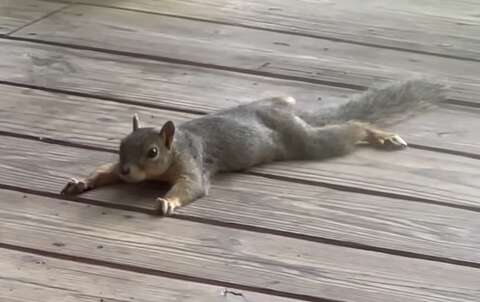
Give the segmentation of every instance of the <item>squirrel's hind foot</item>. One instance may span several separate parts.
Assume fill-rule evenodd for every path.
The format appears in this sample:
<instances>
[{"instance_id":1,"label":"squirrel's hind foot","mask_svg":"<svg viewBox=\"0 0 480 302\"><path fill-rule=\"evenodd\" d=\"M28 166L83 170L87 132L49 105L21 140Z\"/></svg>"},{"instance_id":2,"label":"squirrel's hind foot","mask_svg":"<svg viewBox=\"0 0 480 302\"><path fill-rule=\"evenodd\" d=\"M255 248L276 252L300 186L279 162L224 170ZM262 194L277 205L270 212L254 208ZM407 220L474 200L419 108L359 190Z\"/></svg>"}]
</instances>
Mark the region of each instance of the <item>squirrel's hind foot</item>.
<instances>
[{"instance_id":1,"label":"squirrel's hind foot","mask_svg":"<svg viewBox=\"0 0 480 302\"><path fill-rule=\"evenodd\" d=\"M408 146L407 142L400 136L398 134L380 131L381 130L370 131L367 140L368 143L378 148L384 149L395 150L403 149Z\"/></svg>"}]
</instances>

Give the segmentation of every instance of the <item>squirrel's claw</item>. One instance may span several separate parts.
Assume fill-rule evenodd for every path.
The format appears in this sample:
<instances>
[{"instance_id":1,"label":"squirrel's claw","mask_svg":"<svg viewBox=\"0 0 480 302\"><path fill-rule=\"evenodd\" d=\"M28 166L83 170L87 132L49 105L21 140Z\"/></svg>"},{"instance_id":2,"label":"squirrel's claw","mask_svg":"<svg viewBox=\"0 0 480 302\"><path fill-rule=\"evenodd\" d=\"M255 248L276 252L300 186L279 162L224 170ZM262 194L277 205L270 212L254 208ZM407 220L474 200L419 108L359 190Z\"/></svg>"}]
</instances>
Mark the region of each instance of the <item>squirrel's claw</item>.
<instances>
[{"instance_id":1,"label":"squirrel's claw","mask_svg":"<svg viewBox=\"0 0 480 302\"><path fill-rule=\"evenodd\" d=\"M64 187L61 192L62 195L74 195L79 194L88 190L88 186L86 182L82 180L79 180L75 178L71 178L69 182Z\"/></svg>"},{"instance_id":2,"label":"squirrel's claw","mask_svg":"<svg viewBox=\"0 0 480 302\"><path fill-rule=\"evenodd\" d=\"M158 197L156 200L157 202L156 211L157 213L163 216L169 216L173 215L176 208L178 207L177 204L167 199Z\"/></svg>"}]
</instances>

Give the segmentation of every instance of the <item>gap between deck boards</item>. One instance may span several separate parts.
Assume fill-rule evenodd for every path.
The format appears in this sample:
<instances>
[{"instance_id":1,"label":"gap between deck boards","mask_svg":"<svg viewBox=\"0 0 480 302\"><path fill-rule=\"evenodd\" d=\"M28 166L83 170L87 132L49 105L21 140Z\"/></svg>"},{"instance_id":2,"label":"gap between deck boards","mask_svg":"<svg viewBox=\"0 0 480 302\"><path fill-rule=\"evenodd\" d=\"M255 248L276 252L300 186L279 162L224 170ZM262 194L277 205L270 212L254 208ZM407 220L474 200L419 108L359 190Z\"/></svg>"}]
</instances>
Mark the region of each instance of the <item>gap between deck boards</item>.
<instances>
[{"instance_id":1,"label":"gap between deck boards","mask_svg":"<svg viewBox=\"0 0 480 302\"><path fill-rule=\"evenodd\" d=\"M243 231L233 231L215 226L196 227L194 222L170 220L163 224L142 214L129 214L125 211L113 210L103 213L101 208L53 199L39 198L13 192L2 192L18 205L12 212L8 201L2 203L2 221L9 222L5 224L6 231L4 243L13 248L17 246L35 251L39 250L60 256L69 255L81 258L98 259L104 262L131 266L135 268L147 266L152 274L160 272L172 273L176 276L186 276L216 281L227 272L238 271L239 276L228 275L224 280L230 283L256 287L260 286L248 277L255 273L262 275L261 279L270 285L270 281L278 281L269 287L277 291L311 295L351 301L348 291L367 293L361 301L368 301L369 290L363 282L372 278L381 284L398 285L398 287L379 287L375 294L391 297L396 301L402 301L402 295L398 291L404 287L409 290L416 289L411 300L422 301L426 294L436 296L436 289L443 285L448 289L445 293L450 297L458 297L458 292L454 286L460 282L443 277L455 272L462 273L466 282L463 286L465 297L477 297L475 282L478 270L469 268L375 253L341 248L322 244L314 244L305 241ZM204 260L212 265L212 270L204 271L204 265L188 266L189 257L197 254L198 245L205 240L214 238L221 244L217 247L207 246L200 255L209 256ZM296 275L297 271L306 273L310 278L289 283L288 274ZM23 217L30 217L32 211L39 214L37 219L23 221ZM157 262L157 258L172 257L172 263ZM251 262L260 265L244 266L242 261L250 258ZM162 248L180 245L181 253L176 254L174 249ZM171 235L171 239L168 243L155 240ZM310 252L317 248L321 262ZM238 244L231 246L229 238L238 239ZM276 249L284 244L290 248L280 251ZM411 279L412 273L419 267L418 275ZM24 233L27 240L17 236L17 232ZM100 243L105 247L100 250L95 247ZM121 244L122 241L138 244ZM337 281L344 281L353 285L345 284ZM130 235L123 238L125 232ZM57 241L64 245L55 245ZM113 224L120 220L118 226ZM279 243L280 237L285 241ZM51 236L47 230L52 230ZM189 232L192 228L197 231ZM137 255L144 257L131 257Z\"/></svg>"},{"instance_id":2,"label":"gap between deck boards","mask_svg":"<svg viewBox=\"0 0 480 302\"><path fill-rule=\"evenodd\" d=\"M74 4L67 4L57 9L47 13L46 14L23 25L16 28L5 34L4 35L5 36L10 36L21 30L47 18L69 7L73 5ZM3 35L0 35L1 38Z\"/></svg>"},{"instance_id":3,"label":"gap between deck boards","mask_svg":"<svg viewBox=\"0 0 480 302\"><path fill-rule=\"evenodd\" d=\"M54 93L60 93L75 96L97 99L124 104L133 105L146 108L159 109L198 115L205 115L209 112L198 110L191 110L160 104L147 104L142 102L116 98L68 90L51 88L8 81L0 80L0 85L12 86L37 90ZM55 143L68 146L75 146L86 149L111 152L116 152L116 149L111 149L93 146L87 144L71 142L45 137L40 137L32 135L22 134L0 130L0 134L4 135L20 137L35 140L41 140L46 142ZM417 149L460 156L476 159L480 159L480 154L445 148L429 145L409 143L409 147Z\"/></svg>"},{"instance_id":4,"label":"gap between deck boards","mask_svg":"<svg viewBox=\"0 0 480 302\"><path fill-rule=\"evenodd\" d=\"M383 247L366 244L340 240L311 235L305 235L282 230L277 230L265 227L258 227L256 226L207 218L181 214L173 218L184 220L206 224L251 231L268 234L276 235L304 240L357 249L377 252L411 258L421 259L446 263L469 267L480 268L480 263L425 254ZM119 209L140 212L152 215L153 211L138 207L124 204L114 204L95 199L81 197L66 198L56 193L23 187L15 185L0 184L0 188L15 191L59 199ZM304 181L293 179L293 183L305 183ZM258 173L249 173L252 175L262 175ZM292 179L286 178L285 180L292 182ZM318 185L318 181L310 184ZM271 178L269 174L264 177ZM427 203L439 204L435 202L429 202Z\"/></svg>"},{"instance_id":5,"label":"gap between deck boards","mask_svg":"<svg viewBox=\"0 0 480 302\"><path fill-rule=\"evenodd\" d=\"M292 81L329 86L338 88L342 88L360 91L364 91L368 89L368 86L318 79L289 75L280 74L271 72L240 68L223 65L204 63L182 59L146 54L88 46L49 41L35 39L22 37L4 36L0 36L1 39L29 42L42 44L46 45L63 47L80 50L94 51L104 53L116 55L136 58L182 65L198 67L244 74L271 78ZM474 102L452 98L447 98L445 102L455 105L478 108L480 108L480 102Z\"/></svg>"},{"instance_id":6,"label":"gap between deck boards","mask_svg":"<svg viewBox=\"0 0 480 302\"><path fill-rule=\"evenodd\" d=\"M10 249L0 248L0 298L1 302L55 302L59 301L70 302L76 302L80 300L84 302L115 301L169 302L178 301L180 295L183 302L224 302L232 296L241 296L245 301L300 302L296 300L261 294L229 287L215 286L199 283L133 272L66 260Z\"/></svg>"},{"instance_id":7,"label":"gap between deck boards","mask_svg":"<svg viewBox=\"0 0 480 302\"><path fill-rule=\"evenodd\" d=\"M46 251L27 248L0 243L0 247L13 250L32 253L55 258L74 261L147 274L219 286L232 287L255 292L307 301L330 302L341 302L337 300L326 299L307 295L295 294L258 287L247 286L210 279L204 279L196 277L134 266L93 259L79 257ZM406 252L397 250L391 250L353 243L335 241L317 237L311 238L307 237L301 239L320 242L329 244L373 251L402 256L448 263L479 268L480 263L475 263ZM208 220L186 215L179 215L177 219L186 220L209 224L248 230L292 237L288 232L277 231L253 226L234 224L226 224L218 221ZM48 138L43 138L0 131L0 135L26 138L32 140L39 140L47 143L56 144L106 152L116 152L114 150ZM221 66L208 66L194 65L200 63L185 61L175 62L176 59L146 56L144 58L189 65L245 73L242 69L234 70L225 69ZM102 99L153 108L165 109L204 115L206 112L181 110L160 105L156 106L141 104L134 101L104 98ZM1 84L23 87L90 97L93 95L75 92L44 88L2 81ZM444 150L432 147L419 145L411 147L470 157L478 159L479 155L465 153L457 151ZM324 84L339 87L362 90L367 87L357 86L356 88L341 86L343 83L313 82L317 84ZM479 107L479 103L472 103L459 100L450 100L450 102L468 106ZM59 195L36 191L31 193L59 198ZM100 205L101 202L79 198L79 201ZM277 78L282 78L282 75L270 74L258 74L259 75ZM113 53L108 50L92 48L81 48L84 46L78 48ZM418 201L450 206L452 205L419 199ZM283 78L291 80L306 82L304 78ZM271 175L253 172L250 174L266 177ZM131 56L128 52L119 52L115 54ZM75 46L59 43L58 45L75 48ZM295 178L284 177L289 181L299 181ZM22 188L9 187L8 189L22 191ZM374 195L379 192L371 191L365 193ZM316 181L314 185L326 185ZM46 44L57 45L50 42ZM92 96L96 98L102 98L97 96ZM406 198L400 195L397 197Z\"/></svg>"},{"instance_id":8,"label":"gap between deck boards","mask_svg":"<svg viewBox=\"0 0 480 302\"><path fill-rule=\"evenodd\" d=\"M325 41L327 48L332 50L322 55L322 43L318 43L313 39L306 38L298 39L298 45L289 51L271 44L277 39L289 39L287 34L266 35L260 31L235 28L226 26L220 27L218 33L209 33L217 27L204 23L205 29L198 31L198 42L194 31L203 23L191 21L183 26L181 20L165 17L167 20L151 18L140 22L142 14L113 9L93 9L83 5L79 5L37 23L25 30L19 32L14 36L39 41L46 40L68 45L73 44L89 45L94 48L126 49L129 54L142 55L176 60L193 66L191 61L220 68L233 68L242 73L247 69L250 73L260 71L266 75L288 77L306 82L305 80L342 85L349 81L349 86L360 89L371 86L372 81L387 80L422 72L422 64L431 69L433 75L455 79L456 87L452 91L452 98L458 105L463 99L474 103L478 102L472 95L471 87L475 89L475 74L470 65L457 60L437 58L433 56L407 54L403 52L377 49L391 64L379 63L368 55L372 48ZM152 47L132 46L131 42L143 38L154 40L157 26L166 26L164 35L167 39L165 43L153 42ZM94 37L88 38L89 26L94 28L101 27L110 38L109 46ZM256 47L249 47L250 41L244 39L245 35L267 39ZM184 31L190 28L189 32L179 32L178 38L170 39L175 28L168 28L169 21ZM205 46L208 37L220 47L224 44L225 52L214 48L209 52L210 46ZM252 53L247 57L237 56L237 43ZM181 41L186 43L182 49L190 59L184 60L186 55L178 55L174 48L179 46ZM311 64L320 55L324 63L316 67ZM68 34L69 26L75 26L74 37ZM357 53L360 59L356 62L351 60L351 56ZM205 57L201 55L195 49L205 49ZM265 62L269 62L268 66L259 66ZM120 31L125 26L128 31ZM127 18L120 22L119 17ZM130 42L123 46L122 42ZM230 32L233 37L225 34ZM105 19L102 23L98 19ZM419 64L414 62L424 62Z\"/></svg>"},{"instance_id":9,"label":"gap between deck boards","mask_svg":"<svg viewBox=\"0 0 480 302\"><path fill-rule=\"evenodd\" d=\"M121 264L117 262L112 262L103 260L71 255L14 245L7 244L0 242L0 248L43 256L57 259L98 266L130 272L163 277L176 280L186 281L215 286L219 286L228 288L232 288L280 297L312 302L341 302L343 301L329 299L308 295L298 294L261 287L252 286L218 280L198 277L165 271L139 266L127 264Z\"/></svg>"},{"instance_id":10,"label":"gap between deck boards","mask_svg":"<svg viewBox=\"0 0 480 302\"><path fill-rule=\"evenodd\" d=\"M308 77L297 76L289 74L283 74L267 71L261 71L253 69L239 68L231 66L208 63L169 57L160 55L110 49L106 49L102 47L81 45L66 43L62 41L36 39L27 37L25 35L19 36L12 36L11 33L1 37L7 39L40 43L78 49L89 50L125 56L141 58L184 65L201 67L247 74L264 76L266 77L297 81L306 83L321 84L333 87L344 88L356 90L365 90L369 86L350 83L346 83L339 81L331 81L323 79ZM66 5L39 18L29 23L31 25L39 23L50 16L74 6L83 7L91 6L96 7L103 7L100 5L86 1L66 1ZM472 101L467 101L455 98L449 98L448 102L458 105L480 107L480 103ZM116 6L105 6L113 10L125 10L140 13L148 13L147 11L141 10L133 10L118 5ZM192 19L191 17L179 16L174 14L169 17L176 18ZM286 31L287 34L297 34L294 32ZM201 19L202 22L209 22L212 20L207 20ZM258 30L271 30L261 28ZM18 28L13 31L19 31ZM156 14L163 15L157 12ZM244 25L237 25L242 27Z\"/></svg>"},{"instance_id":11,"label":"gap between deck boards","mask_svg":"<svg viewBox=\"0 0 480 302\"><path fill-rule=\"evenodd\" d=\"M341 191L366 194L370 195L395 198L449 207L473 211L476 212L480 212L480 207L455 204L437 200L394 193L383 192L370 189L365 189L332 183L323 182L316 180L309 180L296 178L288 176L278 175L263 172L247 171L242 173L244 174L279 180L287 181L300 184L305 184L328 188ZM79 148L89 150L117 154L118 150L101 147L91 146L81 143L77 143L45 137L40 137L24 134L19 134L0 130L0 136L26 139L34 141L39 141L45 143Z\"/></svg>"},{"instance_id":12,"label":"gap between deck boards","mask_svg":"<svg viewBox=\"0 0 480 302\"><path fill-rule=\"evenodd\" d=\"M236 22L230 22L203 18L176 14L172 13L165 13L125 7L85 1L70 1L60 1L57 3L70 3L72 5L83 5L93 7L105 8L128 11L132 12L169 17L193 21L204 22L214 24L231 26L248 29L252 29L261 31L291 35L335 42L339 42L348 44L364 46L375 48L379 48L405 52L420 54L465 61L480 62L480 59L476 58L437 52L394 46L383 45L378 43L371 43L323 35L287 30L264 27L244 24Z\"/></svg>"},{"instance_id":13,"label":"gap between deck boards","mask_svg":"<svg viewBox=\"0 0 480 302\"><path fill-rule=\"evenodd\" d=\"M480 268L480 262L466 261L451 258L413 252L397 249L387 248L350 241L340 240L324 237L296 233L292 232L252 225L218 220L185 214L177 214L169 218L174 219L183 220L208 225L216 226L265 234L273 235L336 246L348 248L368 251L408 258L424 260L474 268ZM0 189L46 197L73 202L77 202L85 204L141 213L151 215L157 215L154 211L134 206L130 206L123 204L114 204L80 196L70 197L66 197L59 194L16 186L0 184Z\"/></svg>"}]
</instances>

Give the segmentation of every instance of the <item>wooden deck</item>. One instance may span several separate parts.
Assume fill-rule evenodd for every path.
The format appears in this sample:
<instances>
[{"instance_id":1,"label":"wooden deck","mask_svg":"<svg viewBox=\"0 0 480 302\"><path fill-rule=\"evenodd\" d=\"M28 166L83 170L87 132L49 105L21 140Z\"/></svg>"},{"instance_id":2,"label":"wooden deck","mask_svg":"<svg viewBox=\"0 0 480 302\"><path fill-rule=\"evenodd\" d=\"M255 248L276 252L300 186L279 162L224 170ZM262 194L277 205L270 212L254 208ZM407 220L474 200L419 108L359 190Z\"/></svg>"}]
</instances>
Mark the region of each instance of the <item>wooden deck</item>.
<instances>
[{"instance_id":1,"label":"wooden deck","mask_svg":"<svg viewBox=\"0 0 480 302\"><path fill-rule=\"evenodd\" d=\"M339 302L480 302L480 3L476 0L437 1L355 0L100 0L68 1L8 0L0 2L0 301L177 302L295 302L306 301ZM95 191L67 200L58 193L69 177L87 174L94 166L114 158L119 139L129 132L131 115L137 111L145 123L159 125L167 118L179 122L216 110L267 96L291 94L302 101L336 102L373 84L417 74L432 76L450 85L448 99L439 109L394 127L412 146L403 152L382 152L364 148L347 157L319 162L281 163L259 167L242 174L221 175L214 183L209 196L180 210L173 218L160 218L152 215L153 201L160 191L147 184L138 186L122 185Z\"/></svg>"}]
</instances>

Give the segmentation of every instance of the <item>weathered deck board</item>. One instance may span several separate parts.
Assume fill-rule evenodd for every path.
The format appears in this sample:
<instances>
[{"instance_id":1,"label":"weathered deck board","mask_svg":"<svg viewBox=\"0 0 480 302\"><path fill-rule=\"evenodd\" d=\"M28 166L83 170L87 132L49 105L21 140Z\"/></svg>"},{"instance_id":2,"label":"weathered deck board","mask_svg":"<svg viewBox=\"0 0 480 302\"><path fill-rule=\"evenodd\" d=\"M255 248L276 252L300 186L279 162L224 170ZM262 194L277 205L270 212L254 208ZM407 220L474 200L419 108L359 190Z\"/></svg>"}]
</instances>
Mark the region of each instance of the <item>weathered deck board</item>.
<instances>
[{"instance_id":1,"label":"weathered deck board","mask_svg":"<svg viewBox=\"0 0 480 302\"><path fill-rule=\"evenodd\" d=\"M170 119L177 123L196 118L200 115L119 103L90 98L72 96L16 87L1 85L0 90L0 113L2 130L12 132L53 138L76 143L83 143L100 147L116 149L121 138L131 130L130 118L137 111L145 125L152 125L161 126L163 122ZM480 141L478 141L480 110L476 108L465 109L458 106L444 106L433 111L416 117L393 127L410 143L435 148L441 148L455 151L468 152L480 156ZM99 133L100 126L103 131Z\"/></svg>"},{"instance_id":2,"label":"weathered deck board","mask_svg":"<svg viewBox=\"0 0 480 302\"><path fill-rule=\"evenodd\" d=\"M0 200L0 214L2 242L8 244L133 266L168 272L268 289L290 294L307 295L337 300L366 302L381 301L404 302L406 297L411 301L474 301L480 298L478 283L480 271L476 269L346 248L270 235L232 229L173 219L153 218L143 214L112 209L102 216L103 208L83 204L33 196L11 193L12 197Z\"/></svg>"},{"instance_id":3,"label":"weathered deck board","mask_svg":"<svg viewBox=\"0 0 480 302\"><path fill-rule=\"evenodd\" d=\"M280 175L291 178L314 182L344 186L361 190L380 192L387 194L398 194L406 198L422 198L433 201L478 208L480 204L480 188L478 184L480 177L480 161L441 153L416 150L411 149L406 151L392 152L379 151L365 148L350 155L337 159L326 160L321 162L296 162L288 165L276 163L251 170L256 172Z\"/></svg>"},{"instance_id":4,"label":"weathered deck board","mask_svg":"<svg viewBox=\"0 0 480 302\"><path fill-rule=\"evenodd\" d=\"M247 175L234 174L227 176L223 176L214 182L209 196L190 205L179 212L181 214L209 220L263 228L281 232L288 232L293 236L307 236L311 238L323 238L404 251L412 253L422 254L462 261L480 263L480 256L477 252L480 246L480 221L476 212L428 204L340 191ZM69 177L83 175L89 172L94 166L112 159L112 155L108 153L55 145L21 139L0 137L0 150L3 155L0 159L0 184L39 192L57 194ZM155 198L163 193L162 189L157 189L152 185L120 185L112 188L101 189L82 195L85 199L98 201L111 206L127 206L134 209L152 210Z\"/></svg>"},{"instance_id":5,"label":"weathered deck board","mask_svg":"<svg viewBox=\"0 0 480 302\"><path fill-rule=\"evenodd\" d=\"M2 302L31 302L35 301L50 302L60 301L65 302L133 301L142 302L214 302L237 301L266 302L270 301L287 302L300 301L229 288L228 290L243 294L243 299L236 299L229 293L223 294L226 288L138 273L117 269L52 258L34 254L4 249L0 249L0 298ZM7 196L16 198L15 194L11 193ZM28 198L35 198L29 194Z\"/></svg>"},{"instance_id":6,"label":"weathered deck board","mask_svg":"<svg viewBox=\"0 0 480 302\"><path fill-rule=\"evenodd\" d=\"M87 93L98 96L119 98L150 106L163 106L201 112L207 112L224 108L267 96L292 94L300 101L316 101L320 95L325 104L333 103L343 96L351 94L355 91L319 85L298 83L252 76L241 76L231 73L178 65L159 63L143 60L137 60L85 51L78 51L28 43L8 41L0 51L3 58L2 67L5 72L0 75L0 79L16 83L69 91ZM133 110L140 110L146 118L154 116L158 124L165 116L164 111L152 109L137 109L138 107L99 101L98 105L92 100L78 100L85 103L84 109L65 98L65 105L61 105L57 111L69 116L68 121L62 121L59 113L52 112L51 108L37 105L39 101L51 103L59 96L23 91L26 95L17 96L13 90L7 90L2 98L22 102L27 106L24 110L4 103L5 124L13 116L7 114L9 110L26 117L15 118L11 125L6 125L7 129L14 130L17 123L24 123L29 120L38 121L37 113L45 118L45 113L39 113L46 110L52 113L52 119L45 122L45 126L58 125L63 122L68 122L77 127L83 124L90 126L93 120L90 116L101 115L96 118L114 135L123 135L123 132L116 132L108 123L114 123L127 129L129 117ZM457 112L461 107L451 107L424 115L393 128L406 137L411 143L475 154L480 154L480 144L476 136L480 126L477 121L480 111L474 108ZM167 112L168 116L181 120L181 114ZM96 140L98 144L116 144L116 140L104 142ZM72 116L66 109L75 108L76 114ZM108 117L101 112L116 112ZM61 136L64 128L60 128L56 134ZM46 135L39 133L42 129L38 127L37 135ZM79 139L68 132L70 138ZM190 119L194 115L183 114ZM446 120L456 122L445 124Z\"/></svg>"},{"instance_id":7,"label":"weathered deck board","mask_svg":"<svg viewBox=\"0 0 480 302\"><path fill-rule=\"evenodd\" d=\"M9 33L56 10L66 6L65 4L48 2L35 0L7 0L5 1L0 1L0 35Z\"/></svg>"},{"instance_id":8,"label":"weathered deck board","mask_svg":"<svg viewBox=\"0 0 480 302\"><path fill-rule=\"evenodd\" d=\"M424 146L435 147L445 149L459 151L474 154L479 154L480 148L480 110L476 108L464 108L463 110L458 106L444 106L446 107L420 115L405 122L392 126L390 129L401 134L406 137L409 142Z\"/></svg>"},{"instance_id":9,"label":"weathered deck board","mask_svg":"<svg viewBox=\"0 0 480 302\"><path fill-rule=\"evenodd\" d=\"M127 1L119 0L111 0L100 3L103 5L221 22L257 27L269 30L283 31L323 38L337 39L380 46L476 59L480 59L480 40L476 37L480 36L479 8L475 1L379 1L371 0L359 2L355 0L315 1L304 0L296 1L287 1L269 0L265 1L221 0L194 0L186 1L170 0L166 1L144 0ZM83 3L98 4L99 1L83 0Z\"/></svg>"},{"instance_id":10,"label":"weathered deck board","mask_svg":"<svg viewBox=\"0 0 480 302\"><path fill-rule=\"evenodd\" d=\"M478 207L480 194L478 184L480 163L472 159L440 153L412 149L396 152L377 151L365 148L345 157L317 162L297 162L293 164L280 163L252 169L253 171L275 175L287 176L293 179L347 186L351 188L366 189L373 191L398 194L415 198L424 198L440 202L472 207ZM81 138L90 136L89 132L83 131L77 135ZM84 165L92 167L91 163L84 161ZM128 123L124 123L123 129L128 129ZM370 175L366 179L365 175Z\"/></svg>"},{"instance_id":11,"label":"weathered deck board","mask_svg":"<svg viewBox=\"0 0 480 302\"><path fill-rule=\"evenodd\" d=\"M436 77L452 85L448 95L452 98L478 103L476 95L480 92L478 75L479 63L385 49L364 46L252 29L176 18L129 11L85 6L73 6L17 32L14 36L92 47L171 58L218 68L222 68L250 73L293 78L304 81L330 83L344 87L368 86L381 81L396 79L421 74Z\"/></svg>"},{"instance_id":12,"label":"weathered deck board","mask_svg":"<svg viewBox=\"0 0 480 302\"><path fill-rule=\"evenodd\" d=\"M74 45L58 47L40 43L14 41L4 36L0 44L0 127L0 186L9 190L0 189L0 243L61 254L75 262L50 258L46 265L36 256L0 249L0 300L16 301L37 300L135 301L288 301L275 296L259 295L255 291L294 296L312 301L322 298L345 302L407 301L438 302L468 302L480 300L479 276L480 248L480 162L471 158L415 149L392 153L363 149L350 156L321 162L285 163L256 168L251 173L225 175L214 182L210 196L180 210L176 220L145 215L162 189L150 184L132 186L123 185L90 192L72 202L57 198L59 190L69 176L86 174L98 163L115 158L115 154L60 145L73 143L112 149L129 129L130 114L139 111L145 123L160 123L166 118L178 121L269 95L291 94L301 101L321 99L325 105L371 84L421 73L431 75L453 84L450 97L470 103L470 107L448 105L395 127L410 143L478 157L480 149L478 141L478 98L480 87L478 78L479 56L477 4L469 0L441 3L425 0L403 2L338 0L334 2L290 1L217 0L199 1L107 0L94 4L144 10L148 13L81 5L75 5L18 32L18 38ZM238 284L244 296L220 295L224 282ZM187 281L164 278L170 273L188 276ZM83 264L87 262L110 265L116 269ZM16 297L9 296L8 286L15 286ZM58 140L52 144L34 140L39 138ZM166 17L161 14L179 14L186 18ZM33 90L18 87L14 84L37 87ZM66 91L66 95L38 90ZM214 21L239 24L231 27ZM460 61L447 56L470 58ZM436 57L418 53L435 52Z\"/></svg>"},{"instance_id":13,"label":"weathered deck board","mask_svg":"<svg viewBox=\"0 0 480 302\"><path fill-rule=\"evenodd\" d=\"M90 51L78 50L27 42L1 40L0 55L3 59L0 64L4 72L0 73L0 80L54 89L62 89L67 91L92 94L108 98L114 98L134 101L145 104L166 106L172 108L205 112L232 106L263 97L281 95L293 95L300 100L316 100L320 97L341 97L358 92L354 90L264 77L190 66L180 65Z\"/></svg>"},{"instance_id":14,"label":"weathered deck board","mask_svg":"<svg viewBox=\"0 0 480 302\"><path fill-rule=\"evenodd\" d=\"M368 148L363 148L353 154L342 158L317 162L300 162L293 164L280 163L253 169L258 172L290 177L294 179L338 185L381 192L398 194L416 198L423 198L435 201L473 207L479 207L480 188L477 186L480 175L480 162L469 158L433 152L412 149L396 152L375 151ZM8 87L2 87L3 95L12 101L2 102L2 121L5 121L2 129L23 134L83 143L115 149L119 139L130 131L130 115L138 109L131 106L121 106L107 102L101 103L94 99L63 96L61 103L57 95L54 99L52 94L31 90ZM155 110L137 110L145 115L147 124L153 120L164 120L169 113ZM167 118L185 120L186 116L176 112ZM475 137L477 131L473 130L471 136ZM86 104L78 109L79 104ZM102 131L97 131L100 126Z\"/></svg>"}]
</instances>

